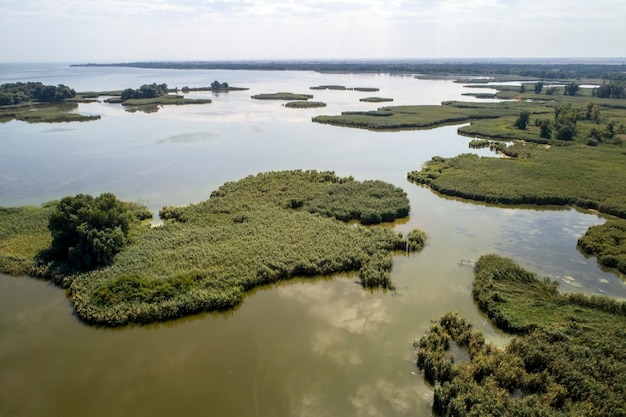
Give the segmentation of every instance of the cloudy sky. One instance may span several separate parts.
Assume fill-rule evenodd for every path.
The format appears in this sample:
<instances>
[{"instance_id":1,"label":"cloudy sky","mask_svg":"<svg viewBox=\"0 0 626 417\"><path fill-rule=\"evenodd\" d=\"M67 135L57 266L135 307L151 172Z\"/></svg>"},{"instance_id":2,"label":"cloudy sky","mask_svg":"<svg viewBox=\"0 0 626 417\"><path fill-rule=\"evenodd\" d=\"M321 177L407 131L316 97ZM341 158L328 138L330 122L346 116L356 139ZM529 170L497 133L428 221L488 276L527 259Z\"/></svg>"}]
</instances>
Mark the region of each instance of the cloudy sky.
<instances>
[{"instance_id":1,"label":"cloudy sky","mask_svg":"<svg viewBox=\"0 0 626 417\"><path fill-rule=\"evenodd\" d=\"M626 57L626 3L622 0L443 0L439 1L419 0L166 0L0 0L0 62L111 62L149 60L199 60L413 58L586 57Z\"/></svg>"}]
</instances>

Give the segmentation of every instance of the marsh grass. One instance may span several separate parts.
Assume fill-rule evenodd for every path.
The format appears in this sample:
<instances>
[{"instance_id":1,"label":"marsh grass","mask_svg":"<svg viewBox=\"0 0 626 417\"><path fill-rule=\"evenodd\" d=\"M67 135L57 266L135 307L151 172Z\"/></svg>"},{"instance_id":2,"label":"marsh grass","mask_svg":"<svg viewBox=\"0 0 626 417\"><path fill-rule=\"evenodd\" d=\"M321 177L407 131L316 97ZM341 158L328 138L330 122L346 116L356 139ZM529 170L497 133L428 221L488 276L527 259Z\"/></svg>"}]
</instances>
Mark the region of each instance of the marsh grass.
<instances>
[{"instance_id":1,"label":"marsh grass","mask_svg":"<svg viewBox=\"0 0 626 417\"><path fill-rule=\"evenodd\" d=\"M47 227L49 217L53 211L54 203L39 207L28 206L16 208L8 208L0 207L0 272L12 275L26 275L34 265L37 254L49 247L52 240Z\"/></svg>"},{"instance_id":2,"label":"marsh grass","mask_svg":"<svg viewBox=\"0 0 626 417\"><path fill-rule=\"evenodd\" d=\"M308 100L313 98L313 95L305 94L299 94L287 92L279 92L277 93L271 93L259 94L251 96L251 98L261 100L286 100L290 101L297 100Z\"/></svg>"},{"instance_id":3,"label":"marsh grass","mask_svg":"<svg viewBox=\"0 0 626 417\"><path fill-rule=\"evenodd\" d=\"M528 145L517 145L517 152L524 152L524 158L509 158L481 157L471 154L465 154L450 158L434 157L419 170L408 173L408 180L427 186L443 194L489 203L510 205L519 204L554 205L572 205L626 218L626 185L623 175L626 169L626 159L621 151L614 146L592 147L581 145L548 148Z\"/></svg>"},{"instance_id":4,"label":"marsh grass","mask_svg":"<svg viewBox=\"0 0 626 417\"><path fill-rule=\"evenodd\" d=\"M415 344L417 351L417 365L424 373L425 378L435 384L433 410L438 413L459 416L490 415L539 415L544 416L585 415L626 416L626 378L626 303L603 297L578 294L559 294L555 283L525 270L509 259L494 255L484 255L476 262L473 295L479 306L499 328L518 334L503 351L485 342L483 336L464 319L453 313L446 314ZM449 351L454 342L471 356L469 362L455 362Z\"/></svg>"},{"instance_id":5,"label":"marsh grass","mask_svg":"<svg viewBox=\"0 0 626 417\"><path fill-rule=\"evenodd\" d=\"M375 97L367 97L359 99L359 101L364 102L380 103L381 102L393 102L393 98Z\"/></svg>"},{"instance_id":6,"label":"marsh grass","mask_svg":"<svg viewBox=\"0 0 626 417\"><path fill-rule=\"evenodd\" d=\"M92 121L101 119L99 115L84 115L74 112L78 107L78 103L72 102L58 102L60 103L44 104L30 103L26 105L14 106L4 106L0 107L0 122L7 122L11 120L17 120L29 123L52 123L81 122Z\"/></svg>"},{"instance_id":7,"label":"marsh grass","mask_svg":"<svg viewBox=\"0 0 626 417\"><path fill-rule=\"evenodd\" d=\"M289 102L285 104L285 107L290 108L299 108L297 109L306 108L313 108L326 107L326 103L322 102L304 101L292 101L294 102Z\"/></svg>"},{"instance_id":8,"label":"marsh grass","mask_svg":"<svg viewBox=\"0 0 626 417\"><path fill-rule=\"evenodd\" d=\"M598 262L602 265L608 268L614 268L623 274L626 274L626 221L622 220L610 220L603 224L590 227L578 241L578 246L586 253L597 257Z\"/></svg>"},{"instance_id":9,"label":"marsh grass","mask_svg":"<svg viewBox=\"0 0 626 417\"><path fill-rule=\"evenodd\" d=\"M206 201L186 207L166 207L161 212L164 223L157 227L139 226L133 229L131 242L116 255L112 264L89 272L68 270L61 265L35 265L37 274L46 276L59 285L69 286L68 294L79 318L88 323L110 326L166 320L201 311L229 309L240 303L246 291L258 286L297 276L317 276L364 269L363 276L388 278L367 281L367 287L392 287L389 278L391 251L404 250L407 245L400 235L385 227L368 226L409 215L409 200L402 189L380 181L356 181L350 177L339 177L331 172L305 171L284 171L260 174L224 184ZM1 260L20 255L23 261L33 265L37 253L50 244L47 223L49 208L2 209L3 222L0 230ZM23 248L15 236L23 236L27 247Z\"/></svg>"}]
</instances>

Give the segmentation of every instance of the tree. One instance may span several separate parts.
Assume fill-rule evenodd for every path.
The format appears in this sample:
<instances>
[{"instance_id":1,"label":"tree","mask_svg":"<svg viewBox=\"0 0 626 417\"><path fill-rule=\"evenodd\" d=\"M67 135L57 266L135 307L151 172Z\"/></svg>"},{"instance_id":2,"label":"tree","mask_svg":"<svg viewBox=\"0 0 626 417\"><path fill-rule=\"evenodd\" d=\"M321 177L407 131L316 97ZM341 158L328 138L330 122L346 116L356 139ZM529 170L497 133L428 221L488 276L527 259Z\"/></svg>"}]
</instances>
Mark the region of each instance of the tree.
<instances>
[{"instance_id":1,"label":"tree","mask_svg":"<svg viewBox=\"0 0 626 417\"><path fill-rule=\"evenodd\" d=\"M556 138L562 140L572 140L576 132L576 123L580 116L580 112L569 103L564 105L555 106L555 114L554 125L556 133Z\"/></svg>"},{"instance_id":2,"label":"tree","mask_svg":"<svg viewBox=\"0 0 626 417\"><path fill-rule=\"evenodd\" d=\"M564 91L564 95L575 96L577 93L579 88L579 84L573 82L569 82L565 87Z\"/></svg>"},{"instance_id":3,"label":"tree","mask_svg":"<svg viewBox=\"0 0 626 417\"><path fill-rule=\"evenodd\" d=\"M534 90L535 94L540 94L543 89L544 85L542 82L537 82L534 86Z\"/></svg>"},{"instance_id":4,"label":"tree","mask_svg":"<svg viewBox=\"0 0 626 417\"><path fill-rule=\"evenodd\" d=\"M547 139L551 138L552 132L552 124L551 120L547 119L535 119L535 126L539 127L540 129L540 137L543 138Z\"/></svg>"},{"instance_id":5,"label":"tree","mask_svg":"<svg viewBox=\"0 0 626 417\"><path fill-rule=\"evenodd\" d=\"M114 257L128 241L131 224L140 217L146 217L145 211L137 206L118 200L114 194L105 193L95 198L90 195L81 194L71 197L65 197L58 204L49 221L48 228L52 234L51 254L55 259L67 261L73 268L85 270L112 263Z\"/></svg>"},{"instance_id":6,"label":"tree","mask_svg":"<svg viewBox=\"0 0 626 417\"><path fill-rule=\"evenodd\" d=\"M528 123L529 125L530 112L527 110L522 110L517 120L515 121L514 126L521 130L526 130Z\"/></svg>"}]
</instances>

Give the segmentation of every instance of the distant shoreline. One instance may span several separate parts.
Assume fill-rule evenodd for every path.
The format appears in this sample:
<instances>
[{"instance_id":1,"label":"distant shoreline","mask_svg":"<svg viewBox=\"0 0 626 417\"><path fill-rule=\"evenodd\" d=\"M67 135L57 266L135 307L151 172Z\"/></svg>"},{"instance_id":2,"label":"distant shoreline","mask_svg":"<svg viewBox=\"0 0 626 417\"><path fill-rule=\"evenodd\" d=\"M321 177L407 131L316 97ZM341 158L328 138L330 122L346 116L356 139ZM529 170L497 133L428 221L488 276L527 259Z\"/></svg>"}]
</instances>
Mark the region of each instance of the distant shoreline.
<instances>
[{"instance_id":1,"label":"distant shoreline","mask_svg":"<svg viewBox=\"0 0 626 417\"><path fill-rule=\"evenodd\" d=\"M392 60L382 59L360 60L242 60L220 61L143 61L120 63L98 63L72 64L71 67L122 67L159 69L248 70L287 71L313 71L325 73L393 73L455 75L478 74L526 74L534 72L542 72L538 76L544 78L569 78L574 75L587 77L604 73L626 72L626 57L614 57L612 58L462 58L438 59L404 59Z\"/></svg>"}]
</instances>

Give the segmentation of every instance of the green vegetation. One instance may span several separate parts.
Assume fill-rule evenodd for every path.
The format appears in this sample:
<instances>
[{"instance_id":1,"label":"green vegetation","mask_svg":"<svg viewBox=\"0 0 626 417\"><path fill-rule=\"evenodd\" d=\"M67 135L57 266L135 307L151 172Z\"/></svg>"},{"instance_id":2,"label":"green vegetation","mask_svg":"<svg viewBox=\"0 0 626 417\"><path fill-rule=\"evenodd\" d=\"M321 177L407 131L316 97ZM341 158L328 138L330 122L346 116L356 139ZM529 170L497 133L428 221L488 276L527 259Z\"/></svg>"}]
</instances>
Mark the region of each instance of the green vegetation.
<instances>
[{"instance_id":1,"label":"green vegetation","mask_svg":"<svg viewBox=\"0 0 626 417\"><path fill-rule=\"evenodd\" d=\"M9 83L0 85L0 106L13 105L18 105L23 103L27 103L35 101L40 102L58 102L75 97L76 92L67 86L60 84L58 86L46 85L40 82L19 82L15 83Z\"/></svg>"},{"instance_id":2,"label":"green vegetation","mask_svg":"<svg viewBox=\"0 0 626 417\"><path fill-rule=\"evenodd\" d=\"M18 120L30 123L49 123L99 120L101 116L86 116L71 112L79 106L76 102L76 91L60 83L58 86L46 85L40 82L19 82L0 85L0 123L12 120Z\"/></svg>"},{"instance_id":3,"label":"green vegetation","mask_svg":"<svg viewBox=\"0 0 626 417\"><path fill-rule=\"evenodd\" d=\"M473 154L465 154L450 158L434 157L423 166L422 170L408 173L408 180L426 185L443 194L496 204L574 205L582 208L591 209L626 218L626 184L623 180L623 173L626 166L626 156L611 147L589 147L582 145L549 148L520 144L507 148L507 152L518 158L479 157Z\"/></svg>"},{"instance_id":4,"label":"green vegetation","mask_svg":"<svg viewBox=\"0 0 626 417\"><path fill-rule=\"evenodd\" d=\"M102 117L98 115L84 115L72 112L78 108L78 103L64 101L59 103L29 103L16 106L0 106L0 123L8 122L12 120L17 120L29 123L49 123L82 122L98 120Z\"/></svg>"},{"instance_id":5,"label":"green vegetation","mask_svg":"<svg viewBox=\"0 0 626 417\"><path fill-rule=\"evenodd\" d=\"M373 87L357 87L353 88L354 91L367 92L378 92L379 90L379 88Z\"/></svg>"},{"instance_id":6,"label":"green vegetation","mask_svg":"<svg viewBox=\"0 0 626 417\"><path fill-rule=\"evenodd\" d=\"M310 87L310 89L315 90L346 90L348 89L344 86L340 85L319 85L321 86L316 86Z\"/></svg>"},{"instance_id":7,"label":"green vegetation","mask_svg":"<svg viewBox=\"0 0 626 417\"><path fill-rule=\"evenodd\" d=\"M294 102L289 102L285 104L285 107L292 108L313 108L326 107L326 103L322 102L304 101L292 101Z\"/></svg>"},{"instance_id":8,"label":"green vegetation","mask_svg":"<svg viewBox=\"0 0 626 417\"><path fill-rule=\"evenodd\" d=\"M71 267L78 270L85 270L111 264L115 255L121 251L123 247L129 243L132 225L153 216L146 208L136 204L119 201L112 193L106 193L95 198L89 195L80 194L73 197L65 197L58 202L50 216L48 226L52 236L52 240L49 252L46 256L55 261L68 262Z\"/></svg>"},{"instance_id":9,"label":"green vegetation","mask_svg":"<svg viewBox=\"0 0 626 417\"><path fill-rule=\"evenodd\" d=\"M211 83L210 87L201 87L191 88L187 86L184 87L180 90L184 93L188 93L194 91L209 91L220 92L239 91L248 90L248 88L236 87L232 87L226 82L220 82L216 80Z\"/></svg>"},{"instance_id":10,"label":"green vegetation","mask_svg":"<svg viewBox=\"0 0 626 417\"><path fill-rule=\"evenodd\" d=\"M49 217L53 210L54 202L41 207L30 207L8 208L0 207L0 272L13 275L23 275L28 273L35 264L35 257L42 251L48 248L51 243L51 237L47 227Z\"/></svg>"},{"instance_id":11,"label":"green vegetation","mask_svg":"<svg viewBox=\"0 0 626 417\"><path fill-rule=\"evenodd\" d=\"M423 129L487 118L499 118L505 116L513 116L519 113L520 106L528 106L524 103L479 103L447 102L442 105L398 106L382 107L375 111L347 111L338 116L319 115L313 118L314 122L348 127L363 128L375 130L416 129Z\"/></svg>"},{"instance_id":12,"label":"green vegetation","mask_svg":"<svg viewBox=\"0 0 626 417\"><path fill-rule=\"evenodd\" d=\"M416 344L418 366L435 386L433 410L443 415L466 416L502 415L523 416L551 416L580 415L625 416L626 412L626 304L603 297L577 294L558 294L555 283L524 270L511 260L494 255L487 255L480 258L476 264L473 294L479 306L497 326L517 335L503 351L485 342L484 337L462 318L453 313L445 314Z\"/></svg>"},{"instance_id":13,"label":"green vegetation","mask_svg":"<svg viewBox=\"0 0 626 417\"><path fill-rule=\"evenodd\" d=\"M622 220L610 220L603 224L594 226L588 229L584 235L578 241L578 246L586 253L597 257L599 263L608 268L614 268L623 274L626 274L626 222Z\"/></svg>"},{"instance_id":14,"label":"green vegetation","mask_svg":"<svg viewBox=\"0 0 626 417\"><path fill-rule=\"evenodd\" d=\"M298 94L286 92L277 92L279 93L262 94L254 95L250 97L254 99L265 100L308 100L314 97L313 95L303 94Z\"/></svg>"},{"instance_id":15,"label":"green vegetation","mask_svg":"<svg viewBox=\"0 0 626 417\"><path fill-rule=\"evenodd\" d=\"M168 94L168 87L166 83L160 84L153 83L151 84L145 84L140 87L141 88L135 89L128 88L122 91L121 96L121 100L124 101L131 99L152 99L164 96Z\"/></svg>"},{"instance_id":16,"label":"green vegetation","mask_svg":"<svg viewBox=\"0 0 626 417\"><path fill-rule=\"evenodd\" d=\"M359 73L387 73L420 74L420 78L430 77L438 79L449 76L457 77L464 76L475 77L477 82L485 83L494 79L502 81L537 80L562 80L566 79L579 80L596 79L626 81L626 66L620 58L608 63L576 63L565 60L556 63L551 59L543 62L530 62L523 60L504 62L494 62L490 60L483 62L472 62L465 60L454 62L429 62L410 60L368 61L359 60L319 61L238 61L174 62L169 61L157 62L138 62L107 64L85 64L76 66L89 66L188 69L271 70L283 70Z\"/></svg>"},{"instance_id":17,"label":"green vegetation","mask_svg":"<svg viewBox=\"0 0 626 417\"><path fill-rule=\"evenodd\" d=\"M391 252L397 250L420 250L424 235L415 230L409 243L388 228L368 227L355 223L374 224L408 215L410 202L402 189L380 181L355 181L352 177L342 178L331 172L303 171L287 171L261 174L225 184L212 193L208 201L185 207L165 207L160 214L164 223L156 228L141 227L137 219L146 215L143 207L119 201L109 194L94 198L82 195L67 197L54 205L49 225L54 237L50 249L31 271L34 275L46 277L65 287L79 317L86 322L110 326L165 320L201 311L231 308L241 302L244 292L254 287L299 275L326 275L339 272L361 270L362 286L394 288L389 279ZM20 235L32 249L22 252L22 259L32 265L46 242L29 241L45 234L47 224L41 220L20 222L5 232L0 228L0 260L15 255L18 242L12 235ZM15 215L12 208L0 213L4 216ZM20 223L34 225L27 230L20 230ZM31 213L22 207L24 217ZM40 216L43 209L33 211Z\"/></svg>"},{"instance_id":18,"label":"green vegetation","mask_svg":"<svg viewBox=\"0 0 626 417\"><path fill-rule=\"evenodd\" d=\"M154 98L134 99L129 99L122 102L122 105L129 108L134 107L158 106L161 105L176 105L199 104L209 104L213 102L209 99L188 99L183 96L170 94L163 96Z\"/></svg>"},{"instance_id":19,"label":"green vegetation","mask_svg":"<svg viewBox=\"0 0 626 417\"><path fill-rule=\"evenodd\" d=\"M370 102L374 103L385 102L392 102L393 100L393 98L373 97L365 97L367 98L362 98L358 101L365 102Z\"/></svg>"}]
</instances>

